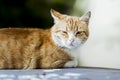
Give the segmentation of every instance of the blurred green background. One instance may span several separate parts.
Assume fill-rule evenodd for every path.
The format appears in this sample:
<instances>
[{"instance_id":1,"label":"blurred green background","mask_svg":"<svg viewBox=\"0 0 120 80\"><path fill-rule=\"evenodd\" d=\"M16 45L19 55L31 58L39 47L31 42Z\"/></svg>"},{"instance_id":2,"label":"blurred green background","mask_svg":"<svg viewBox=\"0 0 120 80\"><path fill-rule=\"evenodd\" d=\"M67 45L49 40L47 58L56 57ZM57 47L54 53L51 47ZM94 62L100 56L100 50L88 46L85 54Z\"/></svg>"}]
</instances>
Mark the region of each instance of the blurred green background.
<instances>
[{"instance_id":1,"label":"blurred green background","mask_svg":"<svg viewBox=\"0 0 120 80\"><path fill-rule=\"evenodd\" d=\"M0 0L0 25L1 29L3 27L33 27L44 28L48 28L52 26L53 24L53 20L50 14L50 9L52 8L62 13L70 14L72 13L74 4L76 0Z\"/></svg>"}]
</instances>

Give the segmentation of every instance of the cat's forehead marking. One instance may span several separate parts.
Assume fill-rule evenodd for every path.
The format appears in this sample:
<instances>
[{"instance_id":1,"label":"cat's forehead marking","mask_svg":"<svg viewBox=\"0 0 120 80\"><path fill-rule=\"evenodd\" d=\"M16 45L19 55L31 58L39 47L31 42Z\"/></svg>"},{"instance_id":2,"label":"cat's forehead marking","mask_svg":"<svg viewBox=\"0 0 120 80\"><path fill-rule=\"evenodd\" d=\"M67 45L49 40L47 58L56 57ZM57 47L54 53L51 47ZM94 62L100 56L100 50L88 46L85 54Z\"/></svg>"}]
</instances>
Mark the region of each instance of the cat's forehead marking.
<instances>
[{"instance_id":1,"label":"cat's forehead marking","mask_svg":"<svg viewBox=\"0 0 120 80\"><path fill-rule=\"evenodd\" d=\"M66 18L65 22L67 23L66 28L67 31L78 31L79 26L80 22L79 18L75 17L71 17L73 18L69 17L67 18Z\"/></svg>"}]
</instances>

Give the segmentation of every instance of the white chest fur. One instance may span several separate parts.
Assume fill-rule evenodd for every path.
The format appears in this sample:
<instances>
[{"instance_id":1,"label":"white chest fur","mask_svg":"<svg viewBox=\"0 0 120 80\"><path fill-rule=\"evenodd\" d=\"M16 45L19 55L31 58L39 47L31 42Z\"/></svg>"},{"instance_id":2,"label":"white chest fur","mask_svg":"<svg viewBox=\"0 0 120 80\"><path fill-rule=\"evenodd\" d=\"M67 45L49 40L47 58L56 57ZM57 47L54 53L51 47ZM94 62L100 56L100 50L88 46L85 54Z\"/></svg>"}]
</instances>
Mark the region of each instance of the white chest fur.
<instances>
[{"instance_id":1,"label":"white chest fur","mask_svg":"<svg viewBox=\"0 0 120 80\"><path fill-rule=\"evenodd\" d=\"M70 61L65 64L64 67L77 67L78 65L78 59L79 51L79 47L78 49L68 50L67 51L69 55L73 57L73 61Z\"/></svg>"}]
</instances>

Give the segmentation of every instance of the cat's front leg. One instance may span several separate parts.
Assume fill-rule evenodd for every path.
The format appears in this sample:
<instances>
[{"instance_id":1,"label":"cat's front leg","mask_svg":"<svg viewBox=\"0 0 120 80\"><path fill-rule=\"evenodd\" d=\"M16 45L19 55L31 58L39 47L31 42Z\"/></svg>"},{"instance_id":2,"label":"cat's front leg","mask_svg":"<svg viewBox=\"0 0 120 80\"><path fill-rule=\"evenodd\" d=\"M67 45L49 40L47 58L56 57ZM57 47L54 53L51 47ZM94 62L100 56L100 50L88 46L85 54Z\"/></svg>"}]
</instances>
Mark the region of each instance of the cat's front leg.
<instances>
[{"instance_id":1,"label":"cat's front leg","mask_svg":"<svg viewBox=\"0 0 120 80\"><path fill-rule=\"evenodd\" d=\"M78 61L76 60L72 60L74 61L69 61L63 66L66 67L77 67L78 65Z\"/></svg>"},{"instance_id":2,"label":"cat's front leg","mask_svg":"<svg viewBox=\"0 0 120 80\"><path fill-rule=\"evenodd\" d=\"M35 59L31 59L31 60L27 62L23 68L24 69L35 69L36 68L35 64L36 66L36 60ZM26 64L27 64L27 65L26 66Z\"/></svg>"},{"instance_id":3,"label":"cat's front leg","mask_svg":"<svg viewBox=\"0 0 120 80\"><path fill-rule=\"evenodd\" d=\"M67 61L59 60L54 62L50 65L50 67L55 68L59 68L64 67L64 65L66 62Z\"/></svg>"}]
</instances>

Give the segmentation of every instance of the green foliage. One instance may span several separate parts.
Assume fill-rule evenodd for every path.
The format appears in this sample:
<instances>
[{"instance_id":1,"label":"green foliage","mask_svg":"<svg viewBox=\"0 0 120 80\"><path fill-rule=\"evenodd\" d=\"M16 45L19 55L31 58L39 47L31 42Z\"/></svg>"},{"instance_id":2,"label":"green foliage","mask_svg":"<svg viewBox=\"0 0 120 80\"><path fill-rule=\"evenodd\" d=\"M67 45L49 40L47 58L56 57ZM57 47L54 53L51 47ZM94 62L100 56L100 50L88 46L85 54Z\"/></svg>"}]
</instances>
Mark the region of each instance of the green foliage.
<instances>
[{"instance_id":1,"label":"green foliage","mask_svg":"<svg viewBox=\"0 0 120 80\"><path fill-rule=\"evenodd\" d=\"M74 4L75 0L0 0L0 27L10 27L8 26L15 27L32 27L47 28L51 27L53 25L53 21L51 16L50 13L50 9L52 8L63 13L69 13L71 10Z\"/></svg>"}]
</instances>

